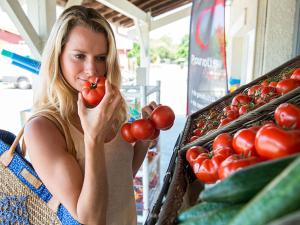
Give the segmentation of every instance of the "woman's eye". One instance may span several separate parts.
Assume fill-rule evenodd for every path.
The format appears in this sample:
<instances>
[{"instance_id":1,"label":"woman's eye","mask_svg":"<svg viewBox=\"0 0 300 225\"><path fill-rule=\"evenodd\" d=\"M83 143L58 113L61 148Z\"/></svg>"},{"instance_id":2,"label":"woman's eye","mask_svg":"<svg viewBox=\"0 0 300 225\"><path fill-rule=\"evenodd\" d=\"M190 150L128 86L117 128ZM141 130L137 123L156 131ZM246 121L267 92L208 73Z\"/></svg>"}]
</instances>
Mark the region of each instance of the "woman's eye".
<instances>
[{"instance_id":1,"label":"woman's eye","mask_svg":"<svg viewBox=\"0 0 300 225\"><path fill-rule=\"evenodd\" d=\"M106 61L106 56L98 56L97 55L96 60L101 62Z\"/></svg>"},{"instance_id":2,"label":"woman's eye","mask_svg":"<svg viewBox=\"0 0 300 225\"><path fill-rule=\"evenodd\" d=\"M77 54L73 56L77 59L83 59L84 57L84 55L82 54Z\"/></svg>"}]
</instances>

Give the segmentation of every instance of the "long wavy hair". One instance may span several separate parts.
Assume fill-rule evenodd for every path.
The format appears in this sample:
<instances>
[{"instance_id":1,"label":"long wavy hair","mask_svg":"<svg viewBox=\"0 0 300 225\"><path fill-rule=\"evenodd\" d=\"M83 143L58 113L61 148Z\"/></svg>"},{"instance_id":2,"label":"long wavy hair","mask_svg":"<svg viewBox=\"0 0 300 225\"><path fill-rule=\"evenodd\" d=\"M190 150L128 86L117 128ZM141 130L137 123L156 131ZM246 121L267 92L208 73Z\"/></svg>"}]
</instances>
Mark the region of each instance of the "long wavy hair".
<instances>
[{"instance_id":1,"label":"long wavy hair","mask_svg":"<svg viewBox=\"0 0 300 225\"><path fill-rule=\"evenodd\" d=\"M42 57L42 62L40 70L40 82L34 97L33 111L34 115L46 113L50 113L60 117L64 122L73 123L72 118L77 111L77 102L78 94L76 90L70 86L63 76L59 59L65 45L68 40L69 32L76 26L83 26L90 29L95 32L103 33L106 37L108 48L108 53L106 59L106 77L110 83L120 89L121 85L121 75L116 46L115 39L112 28L105 18L100 15L97 11L91 8L86 8L82 6L72 6L64 11L60 16L54 25L45 46ZM127 114L127 106L123 96L121 107L118 110L117 118L114 125L118 128L126 120Z\"/></svg>"}]
</instances>

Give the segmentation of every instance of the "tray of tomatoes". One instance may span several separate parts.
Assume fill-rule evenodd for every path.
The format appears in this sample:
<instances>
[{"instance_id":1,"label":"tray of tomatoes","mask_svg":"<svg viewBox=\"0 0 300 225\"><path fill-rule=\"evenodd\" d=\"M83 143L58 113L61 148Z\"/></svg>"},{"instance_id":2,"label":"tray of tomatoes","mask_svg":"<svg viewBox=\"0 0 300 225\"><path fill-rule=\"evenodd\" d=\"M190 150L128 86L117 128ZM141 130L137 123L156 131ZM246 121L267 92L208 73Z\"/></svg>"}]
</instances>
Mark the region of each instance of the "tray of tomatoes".
<instances>
[{"instance_id":1,"label":"tray of tomatoes","mask_svg":"<svg viewBox=\"0 0 300 225\"><path fill-rule=\"evenodd\" d=\"M276 159L297 153L300 153L300 87L293 93L286 95L286 101L269 110L261 111L257 117L249 121L245 119L240 122L238 126L229 126L211 134L207 138L196 145L185 149L181 149L181 154L185 155L186 159L194 174L200 181L207 184L214 183L227 177L237 170L263 161Z\"/></svg>"},{"instance_id":2,"label":"tray of tomatoes","mask_svg":"<svg viewBox=\"0 0 300 225\"><path fill-rule=\"evenodd\" d=\"M282 99L278 104L284 101L283 96L291 92L300 87L300 55L278 67L266 74L247 84L242 86L235 91L221 98L215 102L192 114L188 117L184 128L182 138L179 145L181 147L194 145L196 144L207 135L223 127L236 122L236 120L244 118L248 116L250 112L256 111L262 107L271 107L275 100Z\"/></svg>"},{"instance_id":3,"label":"tray of tomatoes","mask_svg":"<svg viewBox=\"0 0 300 225\"><path fill-rule=\"evenodd\" d=\"M175 167L175 171L163 206L158 218L158 224L176 224L176 218L179 211L189 207L186 203L184 199L197 200L198 195L193 195L192 192L201 192L204 184L210 185L224 179L232 174L236 171L261 162L278 159L287 156L300 153L300 87L284 96L284 102L272 107L262 107L258 113L250 112L250 114L257 114L249 119L246 117L240 119L238 126L230 125L217 129L218 132L212 132L204 139L197 144L189 147L187 146L179 150ZM278 99L274 99L279 103Z\"/></svg>"}]
</instances>

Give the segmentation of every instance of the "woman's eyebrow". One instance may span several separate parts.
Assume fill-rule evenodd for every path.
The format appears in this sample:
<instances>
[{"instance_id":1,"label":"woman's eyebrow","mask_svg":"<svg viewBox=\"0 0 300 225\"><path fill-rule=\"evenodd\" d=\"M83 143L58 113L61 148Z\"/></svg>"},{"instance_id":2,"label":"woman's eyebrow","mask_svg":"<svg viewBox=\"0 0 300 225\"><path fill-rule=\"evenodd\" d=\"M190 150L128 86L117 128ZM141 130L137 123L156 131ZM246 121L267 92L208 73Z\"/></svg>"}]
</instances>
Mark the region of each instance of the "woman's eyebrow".
<instances>
[{"instance_id":1,"label":"woman's eyebrow","mask_svg":"<svg viewBox=\"0 0 300 225\"><path fill-rule=\"evenodd\" d=\"M74 49L71 51L83 53L88 53L86 51L78 49ZM107 55L107 52L103 52L105 53L101 53L95 54L98 56L103 56Z\"/></svg>"}]
</instances>

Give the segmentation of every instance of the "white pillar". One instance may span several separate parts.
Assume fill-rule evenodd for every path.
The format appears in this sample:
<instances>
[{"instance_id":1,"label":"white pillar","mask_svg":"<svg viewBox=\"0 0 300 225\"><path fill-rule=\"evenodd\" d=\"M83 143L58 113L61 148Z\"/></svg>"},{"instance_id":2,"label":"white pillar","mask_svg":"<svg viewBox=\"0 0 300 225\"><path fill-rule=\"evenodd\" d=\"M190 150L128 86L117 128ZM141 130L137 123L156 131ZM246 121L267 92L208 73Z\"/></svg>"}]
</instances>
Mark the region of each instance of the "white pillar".
<instances>
[{"instance_id":1,"label":"white pillar","mask_svg":"<svg viewBox=\"0 0 300 225\"><path fill-rule=\"evenodd\" d=\"M42 41L42 47L44 47L45 43L46 42L48 38L53 25L56 19L56 1L50 0L26 0L27 6L27 13L28 17L36 31L39 35Z\"/></svg>"},{"instance_id":2,"label":"white pillar","mask_svg":"<svg viewBox=\"0 0 300 225\"><path fill-rule=\"evenodd\" d=\"M142 85L149 85L149 79L150 61L149 46L150 42L149 33L149 26L150 22L148 23L141 22L137 19L135 19L135 25L137 32L140 45L140 57L141 55L140 67L145 69L140 69L139 72L138 76L145 76L145 79L137 79L140 80L144 80L147 82L144 84L139 84Z\"/></svg>"}]
</instances>

